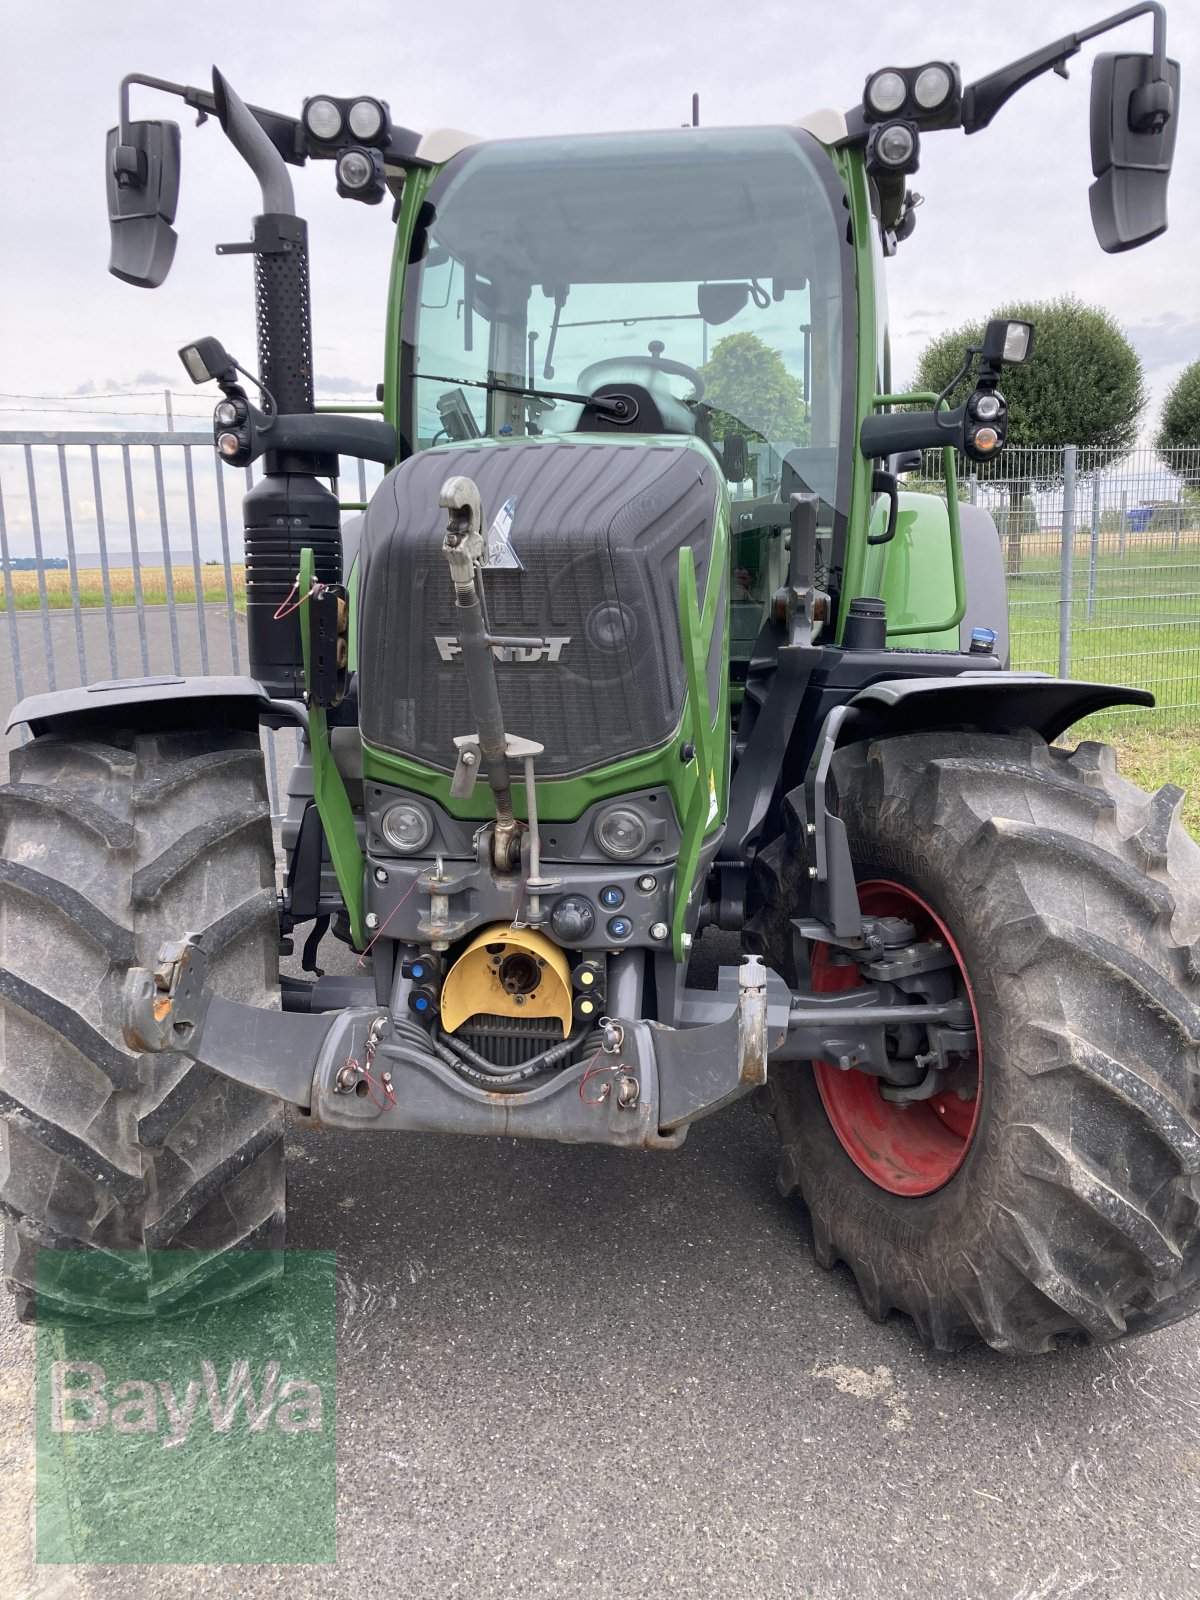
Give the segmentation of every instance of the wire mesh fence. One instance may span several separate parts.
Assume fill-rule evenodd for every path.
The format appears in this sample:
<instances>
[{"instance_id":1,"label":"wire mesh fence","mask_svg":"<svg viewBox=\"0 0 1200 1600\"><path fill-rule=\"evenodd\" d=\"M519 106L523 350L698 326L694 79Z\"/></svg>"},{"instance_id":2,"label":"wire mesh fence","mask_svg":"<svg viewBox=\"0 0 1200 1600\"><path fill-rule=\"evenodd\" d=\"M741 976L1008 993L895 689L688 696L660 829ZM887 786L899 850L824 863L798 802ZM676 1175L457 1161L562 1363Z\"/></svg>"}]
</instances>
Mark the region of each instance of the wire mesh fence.
<instances>
[{"instance_id":1,"label":"wire mesh fence","mask_svg":"<svg viewBox=\"0 0 1200 1600\"><path fill-rule=\"evenodd\" d=\"M247 671L240 495L254 480L253 470L233 474L216 459L209 432L0 432L0 623L9 639L0 649L0 700L6 708L29 693L136 675L234 673ZM1168 464L1154 450L1086 454L1069 446L1055 450L1009 451L988 470L960 463L959 494L985 507L996 521L1007 569L1013 666L1148 687L1159 700L1156 711L1107 714L1200 728L1200 447L1174 452ZM349 504L366 502L382 469L350 461L340 489ZM281 767L291 756L267 742L273 811L282 809ZM922 487L941 489L939 463L931 457Z\"/></svg>"},{"instance_id":2,"label":"wire mesh fence","mask_svg":"<svg viewBox=\"0 0 1200 1600\"><path fill-rule=\"evenodd\" d=\"M0 643L0 700L5 711L26 695L130 676L240 674L248 670L245 636L241 495L256 480L255 468L235 473L218 461L210 432L0 432L0 623L7 635L7 649ZM284 803L282 779L292 758L294 738L289 732L265 739L272 809L278 816ZM345 504L364 503L382 470L354 460L339 485ZM8 748L23 736L14 729Z\"/></svg>"},{"instance_id":3,"label":"wire mesh fence","mask_svg":"<svg viewBox=\"0 0 1200 1600\"><path fill-rule=\"evenodd\" d=\"M1079 678L1127 683L1152 689L1158 702L1155 712L1122 712L1109 715L1200 727L1200 445L1172 451L1168 462L1151 447L1128 452L1086 451L1069 446L1054 449L1008 450L989 469L960 461L959 495L986 508L995 520L1004 553L1011 624L1012 665ZM931 459L926 466L931 481L938 470Z\"/></svg>"}]
</instances>

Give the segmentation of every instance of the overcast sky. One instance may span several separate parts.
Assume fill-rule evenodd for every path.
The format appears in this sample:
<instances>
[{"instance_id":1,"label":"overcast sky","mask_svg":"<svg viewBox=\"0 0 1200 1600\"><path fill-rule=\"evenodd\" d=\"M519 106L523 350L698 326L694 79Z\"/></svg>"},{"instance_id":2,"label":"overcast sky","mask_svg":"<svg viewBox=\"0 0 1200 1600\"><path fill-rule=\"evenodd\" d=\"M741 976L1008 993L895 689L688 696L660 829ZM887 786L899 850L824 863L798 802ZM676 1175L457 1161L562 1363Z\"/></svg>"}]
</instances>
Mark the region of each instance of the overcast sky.
<instances>
[{"instance_id":1,"label":"overcast sky","mask_svg":"<svg viewBox=\"0 0 1200 1600\"><path fill-rule=\"evenodd\" d=\"M215 258L213 244L247 237L258 189L212 123L197 131L181 102L135 90L134 116L175 117L185 128L178 250L172 275L159 291L136 290L108 277L103 165L105 131L116 119L118 81L131 69L207 87L214 60L248 101L295 113L305 95L371 93L389 100L394 121L422 130L447 125L495 136L670 126L686 120L698 89L704 123L787 122L818 106L856 104L868 70L943 56L958 60L968 80L1104 14L1105 0L1007 0L1001 7L948 0L786 0L605 0L605 5L523 4L294 1L284 7L198 3L194 0L45 0L32 5L3 0L0 48L0 212L6 221L0 267L2 425L63 426L44 397L172 386L181 415L211 416L207 391L188 391L174 351L188 339L214 332L249 366L254 354L250 260ZM1073 293L1112 310L1139 351L1153 387L1152 427L1165 386L1200 350L1200 98L1200 5L1169 0L1169 47L1183 65L1183 103L1167 236L1131 254L1106 258L1093 239L1088 212L1088 82L1092 47L1074 59L1069 83L1049 74L1021 93L981 135L930 134L915 185L927 197L915 233L889 268L896 374L907 377L928 338L1005 300ZM295 173L298 208L310 218L317 381L326 394L370 391L382 376L383 323L390 241L389 210L337 200L331 163ZM1100 48L1149 49L1149 19L1140 19ZM111 398L104 412L131 416L154 401ZM68 401L73 420L100 402Z\"/></svg>"}]
</instances>

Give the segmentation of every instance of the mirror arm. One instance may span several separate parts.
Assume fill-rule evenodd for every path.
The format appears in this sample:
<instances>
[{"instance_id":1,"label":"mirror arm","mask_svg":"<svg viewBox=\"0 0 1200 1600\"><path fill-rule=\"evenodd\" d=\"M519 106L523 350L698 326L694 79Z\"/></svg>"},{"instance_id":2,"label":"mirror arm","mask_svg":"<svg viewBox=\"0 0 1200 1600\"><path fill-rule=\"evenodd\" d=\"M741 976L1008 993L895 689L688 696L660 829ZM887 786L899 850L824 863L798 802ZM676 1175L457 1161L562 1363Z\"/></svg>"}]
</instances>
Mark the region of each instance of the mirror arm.
<instances>
[{"instance_id":1,"label":"mirror arm","mask_svg":"<svg viewBox=\"0 0 1200 1600\"><path fill-rule=\"evenodd\" d=\"M1088 41L1146 13L1153 14L1154 24L1152 73L1155 81L1166 78L1166 45L1165 12L1160 0L1141 0L1113 16L1066 36L994 72L966 87L963 94L962 128L969 134L984 129L1013 94L1046 71L1054 70L1065 76L1065 64Z\"/></svg>"},{"instance_id":2,"label":"mirror arm","mask_svg":"<svg viewBox=\"0 0 1200 1600\"><path fill-rule=\"evenodd\" d=\"M867 459L880 460L901 452L949 447L963 449L966 409L965 404L951 410L927 410L870 415L863 420L860 429L860 450Z\"/></svg>"},{"instance_id":3,"label":"mirror arm","mask_svg":"<svg viewBox=\"0 0 1200 1600\"><path fill-rule=\"evenodd\" d=\"M306 455L345 456L373 461L390 468L397 459L399 448L395 427L383 420L328 413L317 414L305 413L266 416L255 407L249 406L252 442L250 460L258 459L267 452L298 452Z\"/></svg>"}]
</instances>

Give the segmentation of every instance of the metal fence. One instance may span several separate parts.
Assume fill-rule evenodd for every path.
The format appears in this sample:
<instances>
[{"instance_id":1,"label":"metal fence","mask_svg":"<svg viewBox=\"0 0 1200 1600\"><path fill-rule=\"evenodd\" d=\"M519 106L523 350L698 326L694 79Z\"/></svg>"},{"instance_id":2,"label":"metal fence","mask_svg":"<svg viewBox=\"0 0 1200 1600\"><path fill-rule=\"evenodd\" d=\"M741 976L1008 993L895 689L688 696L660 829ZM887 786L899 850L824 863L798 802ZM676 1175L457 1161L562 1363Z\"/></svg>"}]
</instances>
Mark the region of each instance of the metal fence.
<instances>
[{"instance_id":1,"label":"metal fence","mask_svg":"<svg viewBox=\"0 0 1200 1600\"><path fill-rule=\"evenodd\" d=\"M1159 705L1155 712L1111 714L1200 727L1200 446L1172 452L1169 463L1150 447L1127 452L1085 451L1069 445L1060 449L1007 450L991 469L960 461L959 496L985 507L996 521L1004 553L1011 621L1013 665L1077 678L1130 683L1153 689ZM940 469L930 457L925 486L940 488Z\"/></svg>"},{"instance_id":2,"label":"metal fence","mask_svg":"<svg viewBox=\"0 0 1200 1600\"><path fill-rule=\"evenodd\" d=\"M47 432L0 432L0 560L6 649L0 644L0 701L5 709L26 694L106 679L155 673L238 673L246 670L240 495L254 480L253 469L233 473L217 460L209 433ZM1200 728L1200 448L1175 454L1168 465L1153 450L1087 454L1070 446L1057 450L1009 451L988 471L962 463L959 493L990 510L1000 532L1008 577L1014 666L1149 686L1160 701L1153 718ZM347 510L366 501L381 471L354 460L341 484ZM286 749L267 744L273 811L283 808L279 769L291 761L291 734ZM931 457L925 487L941 489L940 469Z\"/></svg>"},{"instance_id":3,"label":"metal fence","mask_svg":"<svg viewBox=\"0 0 1200 1600\"><path fill-rule=\"evenodd\" d=\"M236 674L246 671L241 495L255 480L255 469L233 472L218 460L210 432L0 432L0 560L6 649L0 644L0 703L5 711L25 695L113 678L153 674ZM277 816L285 804L281 774L293 759L294 739L291 732L265 739L272 808ZM355 460L339 484L347 511L366 502L382 470ZM15 730L8 747L24 735Z\"/></svg>"}]
</instances>

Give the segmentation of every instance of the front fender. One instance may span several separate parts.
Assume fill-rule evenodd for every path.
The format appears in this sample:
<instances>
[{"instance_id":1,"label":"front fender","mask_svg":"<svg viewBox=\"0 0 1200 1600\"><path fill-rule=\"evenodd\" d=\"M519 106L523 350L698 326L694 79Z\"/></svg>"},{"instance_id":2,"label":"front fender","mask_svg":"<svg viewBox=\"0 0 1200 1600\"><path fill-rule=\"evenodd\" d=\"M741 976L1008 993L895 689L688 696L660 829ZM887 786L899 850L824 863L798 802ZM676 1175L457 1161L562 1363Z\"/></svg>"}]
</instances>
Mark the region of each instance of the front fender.
<instances>
[{"instance_id":1,"label":"front fender","mask_svg":"<svg viewBox=\"0 0 1200 1600\"><path fill-rule=\"evenodd\" d=\"M839 743L879 734L896 734L965 725L995 733L1030 727L1050 742L1078 720L1116 705L1153 707L1154 695L1143 689L1062 679L1034 672L968 672L952 677L930 677L882 680L864 688L849 703L856 714L843 723Z\"/></svg>"},{"instance_id":2,"label":"front fender","mask_svg":"<svg viewBox=\"0 0 1200 1600\"><path fill-rule=\"evenodd\" d=\"M185 677L165 675L107 681L72 689L37 694L23 699L10 713L5 731L25 723L35 735L69 727L83 729L94 724L156 726L187 724L200 725L219 720L224 726L239 715L249 727L255 726L263 714L307 728L307 711L299 701L272 700L257 681L248 677Z\"/></svg>"}]
</instances>

